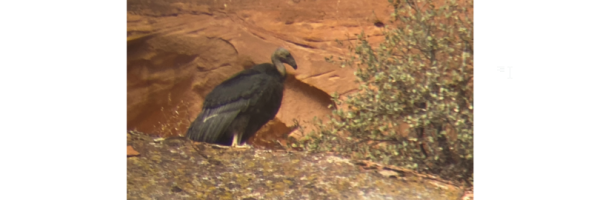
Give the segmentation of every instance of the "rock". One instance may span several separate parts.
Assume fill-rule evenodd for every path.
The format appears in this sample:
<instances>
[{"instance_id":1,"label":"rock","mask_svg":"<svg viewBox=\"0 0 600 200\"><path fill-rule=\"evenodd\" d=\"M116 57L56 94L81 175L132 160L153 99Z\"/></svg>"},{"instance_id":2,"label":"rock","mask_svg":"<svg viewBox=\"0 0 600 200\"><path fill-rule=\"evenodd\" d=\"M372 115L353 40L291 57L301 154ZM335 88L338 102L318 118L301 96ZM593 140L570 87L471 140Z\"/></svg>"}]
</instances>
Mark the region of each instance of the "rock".
<instances>
[{"instance_id":1,"label":"rock","mask_svg":"<svg viewBox=\"0 0 600 200\"><path fill-rule=\"evenodd\" d=\"M136 149L135 151L132 146L127 146L127 157L136 156L140 155L138 151L137 153Z\"/></svg>"},{"instance_id":2,"label":"rock","mask_svg":"<svg viewBox=\"0 0 600 200\"><path fill-rule=\"evenodd\" d=\"M370 169L363 169L365 164L326 154L311 154L293 151L292 152L269 150L249 149L216 148L206 143L192 143L189 139L169 138L157 143L154 138L144 133L132 132L132 145L142 153L139 157L127 159L127 199L305 199L458 199L466 191L462 187L439 180L434 177L421 178L417 173L388 166L389 171L394 170L395 175L391 177L382 176L376 170L381 170L381 166Z\"/></svg>"}]
</instances>

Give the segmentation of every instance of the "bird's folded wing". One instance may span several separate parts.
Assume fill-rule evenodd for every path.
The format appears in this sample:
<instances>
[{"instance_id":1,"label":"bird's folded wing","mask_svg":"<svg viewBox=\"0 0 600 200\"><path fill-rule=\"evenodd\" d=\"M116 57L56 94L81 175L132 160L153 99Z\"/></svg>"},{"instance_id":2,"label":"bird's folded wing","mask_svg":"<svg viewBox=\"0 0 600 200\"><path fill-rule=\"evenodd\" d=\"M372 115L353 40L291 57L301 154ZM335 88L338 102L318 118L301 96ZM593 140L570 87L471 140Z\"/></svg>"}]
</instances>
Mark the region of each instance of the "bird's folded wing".
<instances>
[{"instance_id":1,"label":"bird's folded wing","mask_svg":"<svg viewBox=\"0 0 600 200\"><path fill-rule=\"evenodd\" d=\"M194 140L198 141L202 141L212 143L217 141L224 133L231 124L241 110L245 110L248 105L248 101L241 98L240 100L226 104L213 108L208 108L204 109L200 116L196 119L190 127L188 131L188 137Z\"/></svg>"},{"instance_id":2,"label":"bird's folded wing","mask_svg":"<svg viewBox=\"0 0 600 200\"><path fill-rule=\"evenodd\" d=\"M251 70L247 70L225 81L216 87L209 93L205 99L204 103L203 108L216 108L230 103L239 101L243 99L248 100L252 99L265 85L269 77L264 77L268 75L255 71Z\"/></svg>"}]
</instances>

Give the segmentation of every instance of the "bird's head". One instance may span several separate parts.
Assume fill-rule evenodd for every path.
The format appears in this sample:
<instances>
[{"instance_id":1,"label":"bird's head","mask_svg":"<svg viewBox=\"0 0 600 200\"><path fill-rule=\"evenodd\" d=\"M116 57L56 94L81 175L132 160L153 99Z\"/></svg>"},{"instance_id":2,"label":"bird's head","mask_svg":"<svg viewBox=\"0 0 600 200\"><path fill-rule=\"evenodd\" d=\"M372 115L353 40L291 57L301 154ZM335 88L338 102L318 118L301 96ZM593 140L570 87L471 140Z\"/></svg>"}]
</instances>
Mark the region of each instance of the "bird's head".
<instances>
[{"instance_id":1,"label":"bird's head","mask_svg":"<svg viewBox=\"0 0 600 200\"><path fill-rule=\"evenodd\" d=\"M289 64L292 68L297 69L297 65L295 60L291 54L288 50L282 47L281 47L277 49L276 49L272 56L272 61L276 66L279 72L283 75L285 75L285 66L282 64L285 63Z\"/></svg>"}]
</instances>

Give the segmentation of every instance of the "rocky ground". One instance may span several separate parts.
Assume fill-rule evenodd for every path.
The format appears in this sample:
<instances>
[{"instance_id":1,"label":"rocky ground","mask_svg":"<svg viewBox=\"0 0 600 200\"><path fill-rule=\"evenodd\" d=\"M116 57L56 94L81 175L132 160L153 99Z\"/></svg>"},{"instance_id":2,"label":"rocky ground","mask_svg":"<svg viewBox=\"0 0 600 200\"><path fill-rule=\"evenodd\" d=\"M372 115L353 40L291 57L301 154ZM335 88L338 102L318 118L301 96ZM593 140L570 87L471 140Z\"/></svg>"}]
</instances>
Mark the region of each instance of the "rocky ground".
<instances>
[{"instance_id":1,"label":"rocky ground","mask_svg":"<svg viewBox=\"0 0 600 200\"><path fill-rule=\"evenodd\" d=\"M404 169L388 166L382 166L364 161L356 161L325 154L309 154L304 152L251 149L230 149L202 143L194 143L184 138L159 138L144 133L131 131L128 136L127 181L127 199L163 199L167 200L186 199L302 199L383 199L469 199L465 190L457 185L431 176L418 174Z\"/></svg>"}]
</instances>

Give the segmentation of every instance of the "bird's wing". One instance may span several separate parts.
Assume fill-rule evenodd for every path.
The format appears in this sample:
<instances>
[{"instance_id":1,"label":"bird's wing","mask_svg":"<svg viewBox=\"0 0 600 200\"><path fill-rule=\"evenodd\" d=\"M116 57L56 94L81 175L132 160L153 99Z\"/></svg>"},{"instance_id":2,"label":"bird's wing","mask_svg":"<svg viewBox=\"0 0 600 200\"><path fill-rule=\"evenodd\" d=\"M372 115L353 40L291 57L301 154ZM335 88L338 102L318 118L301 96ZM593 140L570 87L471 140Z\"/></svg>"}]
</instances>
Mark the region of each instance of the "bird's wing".
<instances>
[{"instance_id":1,"label":"bird's wing","mask_svg":"<svg viewBox=\"0 0 600 200\"><path fill-rule=\"evenodd\" d=\"M221 139L229 127L240 112L243 112L251 106L254 95L260 92L261 86L267 83L269 79L265 75L253 70L245 70L225 81L213 89L207 96L204 102L202 113L196 119L189 128L187 133L188 137L194 140L214 143Z\"/></svg>"},{"instance_id":2,"label":"bird's wing","mask_svg":"<svg viewBox=\"0 0 600 200\"><path fill-rule=\"evenodd\" d=\"M192 124L188 130L187 134L190 139L197 141L202 141L212 143L219 141L224 135L228 128L232 123L241 110L245 110L248 106L248 102L244 99L240 99L240 100L226 104L213 108L205 108Z\"/></svg>"},{"instance_id":3,"label":"bird's wing","mask_svg":"<svg viewBox=\"0 0 600 200\"><path fill-rule=\"evenodd\" d=\"M219 107L226 104L238 101L242 99L251 99L264 85L268 80L265 74L258 71L252 69L248 69L241 72L226 80L212 90L206 97L204 101L203 108L214 108Z\"/></svg>"}]
</instances>

